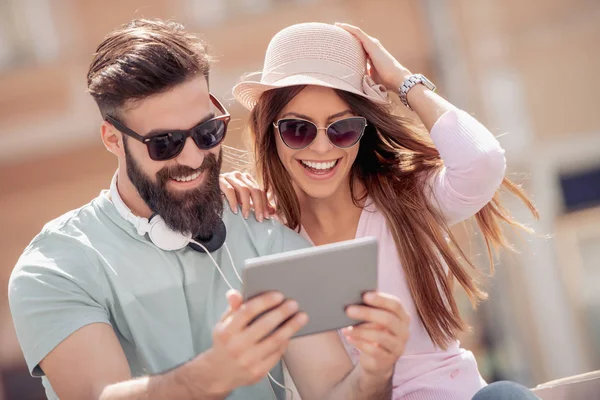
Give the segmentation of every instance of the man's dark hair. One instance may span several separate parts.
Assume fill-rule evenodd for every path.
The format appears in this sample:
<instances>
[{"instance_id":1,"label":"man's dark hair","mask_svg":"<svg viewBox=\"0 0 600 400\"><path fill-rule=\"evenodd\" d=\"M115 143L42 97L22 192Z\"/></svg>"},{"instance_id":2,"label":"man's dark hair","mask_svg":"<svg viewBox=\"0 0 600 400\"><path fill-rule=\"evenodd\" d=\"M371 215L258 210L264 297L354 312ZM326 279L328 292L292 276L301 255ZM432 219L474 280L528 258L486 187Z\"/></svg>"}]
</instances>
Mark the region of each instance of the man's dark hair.
<instances>
[{"instance_id":1,"label":"man's dark hair","mask_svg":"<svg viewBox=\"0 0 600 400\"><path fill-rule=\"evenodd\" d=\"M119 119L121 111L127 102L139 100L166 91L200 73L208 80L211 60L207 53L205 43L196 36L186 31L183 25L171 21L136 19L110 33L97 48L90 66L87 77L88 92L92 95L98 106L103 118L107 115Z\"/></svg>"}]
</instances>

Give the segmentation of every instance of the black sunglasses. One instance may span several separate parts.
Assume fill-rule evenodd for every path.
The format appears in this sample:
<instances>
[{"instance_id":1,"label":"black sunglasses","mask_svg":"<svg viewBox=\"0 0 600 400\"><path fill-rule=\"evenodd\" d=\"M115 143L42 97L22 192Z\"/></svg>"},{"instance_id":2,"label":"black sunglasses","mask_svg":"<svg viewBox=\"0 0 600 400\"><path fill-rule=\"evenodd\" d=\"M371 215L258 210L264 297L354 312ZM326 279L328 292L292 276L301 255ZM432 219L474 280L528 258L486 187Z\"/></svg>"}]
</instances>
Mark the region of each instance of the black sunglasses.
<instances>
[{"instance_id":1,"label":"black sunglasses","mask_svg":"<svg viewBox=\"0 0 600 400\"><path fill-rule=\"evenodd\" d=\"M361 138L367 125L367 120L363 117L350 117L335 121L326 127L319 128L312 122L301 119L280 119L272 124L278 129L281 138L285 145L290 148L296 150L304 149L314 142L317 136L319 129L324 129L330 142L335 146L339 148L349 148L356 144Z\"/></svg>"},{"instance_id":2,"label":"black sunglasses","mask_svg":"<svg viewBox=\"0 0 600 400\"><path fill-rule=\"evenodd\" d=\"M196 145L203 150L208 150L213 148L220 144L224 139L231 117L220 102L210 93L210 99L215 106L223 115L215 117L203 122L188 130L175 130L166 132L162 132L155 135L145 136L140 135L117 120L107 115L104 119L111 124L119 131L145 144L146 144L150 158L156 161L163 161L171 159L179 155L183 149L186 141L188 137L192 137Z\"/></svg>"}]
</instances>

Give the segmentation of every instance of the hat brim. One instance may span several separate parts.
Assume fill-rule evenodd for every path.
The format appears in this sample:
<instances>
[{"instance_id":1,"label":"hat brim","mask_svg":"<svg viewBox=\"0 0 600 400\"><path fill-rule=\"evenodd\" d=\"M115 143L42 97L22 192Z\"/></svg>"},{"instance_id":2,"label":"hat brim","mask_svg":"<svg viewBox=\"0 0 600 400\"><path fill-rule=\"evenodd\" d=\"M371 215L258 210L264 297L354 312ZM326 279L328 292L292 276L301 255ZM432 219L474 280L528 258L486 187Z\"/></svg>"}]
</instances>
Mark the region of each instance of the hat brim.
<instances>
[{"instance_id":1,"label":"hat brim","mask_svg":"<svg viewBox=\"0 0 600 400\"><path fill-rule=\"evenodd\" d=\"M380 104L386 104L389 102L381 98L365 94L343 80L337 77L325 74L320 74L312 73L309 75L298 74L289 76L280 80L273 84L266 84L254 81L244 81L237 84L233 89L233 95L246 109L251 110L255 107L262 94L266 91L279 88L303 85L311 85L325 87L342 90L359 95L373 102Z\"/></svg>"}]
</instances>

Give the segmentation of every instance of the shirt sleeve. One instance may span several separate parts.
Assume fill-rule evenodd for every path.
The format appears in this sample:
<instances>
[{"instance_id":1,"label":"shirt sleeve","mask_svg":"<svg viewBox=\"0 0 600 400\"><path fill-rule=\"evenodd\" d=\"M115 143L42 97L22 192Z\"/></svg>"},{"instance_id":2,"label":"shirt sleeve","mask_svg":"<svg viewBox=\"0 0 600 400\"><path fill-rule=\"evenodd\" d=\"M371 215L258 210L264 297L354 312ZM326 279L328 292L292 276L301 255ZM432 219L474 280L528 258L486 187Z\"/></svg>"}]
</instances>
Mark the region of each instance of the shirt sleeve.
<instances>
[{"instance_id":1,"label":"shirt sleeve","mask_svg":"<svg viewBox=\"0 0 600 400\"><path fill-rule=\"evenodd\" d=\"M458 223L474 215L492 200L495 193L502 183L506 169L506 162L503 149L500 144L489 130L469 114L461 110L452 110L445 113L436 123L431 131L431 137L444 163L444 167L430 178L428 187L431 200L433 205L439 208L449 225Z\"/></svg>"},{"instance_id":2,"label":"shirt sleeve","mask_svg":"<svg viewBox=\"0 0 600 400\"><path fill-rule=\"evenodd\" d=\"M10 308L18 339L30 372L34 376L44 376L38 364L59 344L74 332L86 325L93 323L105 323L110 324L108 308L99 277L97 265L90 262L82 245L51 237L46 237L34 241L23 253L10 277L8 291Z\"/></svg>"}]
</instances>

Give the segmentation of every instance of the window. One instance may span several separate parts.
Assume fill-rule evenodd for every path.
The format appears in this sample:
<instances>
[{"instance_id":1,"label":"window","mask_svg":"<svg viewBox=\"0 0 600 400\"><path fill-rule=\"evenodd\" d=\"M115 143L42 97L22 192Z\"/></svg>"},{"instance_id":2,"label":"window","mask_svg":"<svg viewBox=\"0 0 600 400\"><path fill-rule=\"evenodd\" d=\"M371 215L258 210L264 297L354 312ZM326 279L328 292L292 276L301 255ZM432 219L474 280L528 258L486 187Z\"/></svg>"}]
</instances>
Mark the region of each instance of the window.
<instances>
[{"instance_id":1,"label":"window","mask_svg":"<svg viewBox=\"0 0 600 400\"><path fill-rule=\"evenodd\" d=\"M598 205L600 205L600 164L593 168L576 173L560 176L560 184L562 191L565 211L569 212Z\"/></svg>"}]
</instances>

